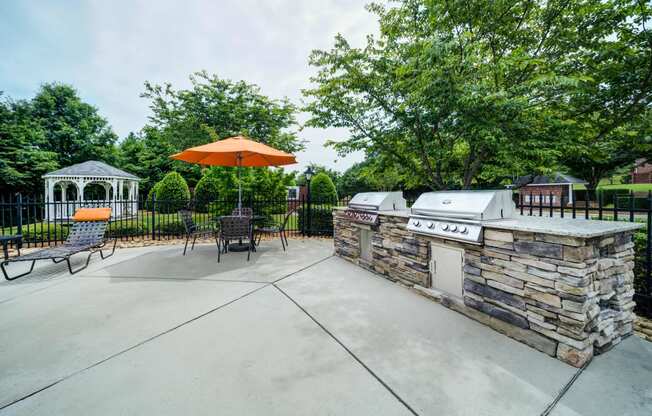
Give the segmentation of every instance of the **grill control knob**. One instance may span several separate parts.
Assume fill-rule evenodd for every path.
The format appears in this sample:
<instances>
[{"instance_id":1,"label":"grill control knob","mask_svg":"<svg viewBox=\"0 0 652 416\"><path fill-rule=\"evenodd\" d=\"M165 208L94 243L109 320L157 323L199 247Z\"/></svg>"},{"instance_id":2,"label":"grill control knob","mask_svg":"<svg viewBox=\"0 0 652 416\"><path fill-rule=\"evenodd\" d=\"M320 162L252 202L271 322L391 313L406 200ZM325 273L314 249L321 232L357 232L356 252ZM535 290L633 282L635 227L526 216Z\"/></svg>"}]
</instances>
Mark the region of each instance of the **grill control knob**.
<instances>
[{"instance_id":1,"label":"grill control knob","mask_svg":"<svg viewBox=\"0 0 652 416\"><path fill-rule=\"evenodd\" d=\"M461 226L459 230L460 232L460 233L464 234L468 232L468 230L466 226Z\"/></svg>"},{"instance_id":2,"label":"grill control knob","mask_svg":"<svg viewBox=\"0 0 652 416\"><path fill-rule=\"evenodd\" d=\"M449 225L447 224L443 224L442 226L442 230L447 231L449 229Z\"/></svg>"},{"instance_id":3,"label":"grill control knob","mask_svg":"<svg viewBox=\"0 0 652 416\"><path fill-rule=\"evenodd\" d=\"M431 229L434 228L435 224L431 221L430 221L428 222L427 223L427 227Z\"/></svg>"},{"instance_id":4,"label":"grill control knob","mask_svg":"<svg viewBox=\"0 0 652 416\"><path fill-rule=\"evenodd\" d=\"M415 220L413 224L415 225L413 226L420 227L421 225L420 221L416 220Z\"/></svg>"},{"instance_id":5,"label":"grill control knob","mask_svg":"<svg viewBox=\"0 0 652 416\"><path fill-rule=\"evenodd\" d=\"M450 228L450 229L452 232L456 232L457 231L457 227L456 225L452 225Z\"/></svg>"}]
</instances>

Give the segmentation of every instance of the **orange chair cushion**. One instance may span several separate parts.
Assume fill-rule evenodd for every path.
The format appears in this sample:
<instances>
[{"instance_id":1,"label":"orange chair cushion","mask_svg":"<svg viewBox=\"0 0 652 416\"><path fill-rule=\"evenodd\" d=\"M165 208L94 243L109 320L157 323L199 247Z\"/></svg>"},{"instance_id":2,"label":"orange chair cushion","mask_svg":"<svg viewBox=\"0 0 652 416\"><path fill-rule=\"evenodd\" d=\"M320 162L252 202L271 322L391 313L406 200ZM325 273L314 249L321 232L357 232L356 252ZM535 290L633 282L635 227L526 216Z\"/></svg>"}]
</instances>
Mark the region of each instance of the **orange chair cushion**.
<instances>
[{"instance_id":1,"label":"orange chair cushion","mask_svg":"<svg viewBox=\"0 0 652 416\"><path fill-rule=\"evenodd\" d=\"M78 222L85 221L109 221L111 216L111 208L80 208L74 213L73 220Z\"/></svg>"}]
</instances>

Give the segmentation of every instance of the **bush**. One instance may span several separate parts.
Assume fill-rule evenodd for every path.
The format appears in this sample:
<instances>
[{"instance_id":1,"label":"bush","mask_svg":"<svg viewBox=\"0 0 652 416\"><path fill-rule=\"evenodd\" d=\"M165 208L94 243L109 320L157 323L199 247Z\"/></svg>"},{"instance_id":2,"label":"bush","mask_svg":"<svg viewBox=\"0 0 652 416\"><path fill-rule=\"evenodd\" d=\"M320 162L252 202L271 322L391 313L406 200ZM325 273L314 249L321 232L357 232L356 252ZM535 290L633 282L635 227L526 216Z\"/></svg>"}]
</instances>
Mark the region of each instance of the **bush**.
<instances>
[{"instance_id":1,"label":"bush","mask_svg":"<svg viewBox=\"0 0 652 416\"><path fill-rule=\"evenodd\" d=\"M174 222L164 223L156 226L156 232L160 232L163 235L171 235L180 236L185 234L185 227L182 222L178 222Z\"/></svg>"},{"instance_id":2,"label":"bush","mask_svg":"<svg viewBox=\"0 0 652 416\"><path fill-rule=\"evenodd\" d=\"M154 196L156 195L159 188L161 182L157 182L150 190L148 193L147 198L147 202L152 201Z\"/></svg>"},{"instance_id":3,"label":"bush","mask_svg":"<svg viewBox=\"0 0 652 416\"><path fill-rule=\"evenodd\" d=\"M194 194L196 202L195 209L200 212L208 212L209 208L209 203L218 199L220 192L221 182L216 172L212 170L208 170L198 182L195 188Z\"/></svg>"},{"instance_id":4,"label":"bush","mask_svg":"<svg viewBox=\"0 0 652 416\"><path fill-rule=\"evenodd\" d=\"M318 203L330 203L337 204L337 193L335 185L329 176L326 173L322 172L316 175L315 175L310 184L311 199Z\"/></svg>"},{"instance_id":5,"label":"bush","mask_svg":"<svg viewBox=\"0 0 652 416\"><path fill-rule=\"evenodd\" d=\"M307 229L307 209L302 207L297 210L298 220L298 227L300 231L308 233L312 236L333 236L333 225L332 206L320 205L311 207L310 230Z\"/></svg>"},{"instance_id":6,"label":"bush","mask_svg":"<svg viewBox=\"0 0 652 416\"><path fill-rule=\"evenodd\" d=\"M157 184L156 197L157 202L155 207L158 212L165 213L175 212L187 206L190 199L190 192L187 184L184 178L177 172L170 172Z\"/></svg>"},{"instance_id":7,"label":"bush","mask_svg":"<svg viewBox=\"0 0 652 416\"><path fill-rule=\"evenodd\" d=\"M116 224L111 224L106 234L108 238L136 237L145 235L146 231L141 225L133 222L129 223L122 224L119 222L114 223Z\"/></svg>"},{"instance_id":8,"label":"bush","mask_svg":"<svg viewBox=\"0 0 652 416\"><path fill-rule=\"evenodd\" d=\"M69 231L69 227L61 224L49 224L44 222L35 224L23 225L22 234L24 243L30 242L31 243L36 243L52 241L61 241L67 238ZM70 226L72 226L71 222Z\"/></svg>"}]
</instances>

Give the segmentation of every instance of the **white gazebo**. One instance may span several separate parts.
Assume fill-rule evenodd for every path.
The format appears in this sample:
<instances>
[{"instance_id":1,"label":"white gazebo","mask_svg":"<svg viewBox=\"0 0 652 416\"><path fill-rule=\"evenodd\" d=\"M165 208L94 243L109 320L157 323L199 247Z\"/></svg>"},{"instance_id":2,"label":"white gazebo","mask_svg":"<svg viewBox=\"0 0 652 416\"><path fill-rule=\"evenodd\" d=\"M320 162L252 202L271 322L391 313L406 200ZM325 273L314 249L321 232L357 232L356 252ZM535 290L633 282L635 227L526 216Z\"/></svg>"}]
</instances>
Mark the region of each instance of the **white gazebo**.
<instances>
[{"instance_id":1,"label":"white gazebo","mask_svg":"<svg viewBox=\"0 0 652 416\"><path fill-rule=\"evenodd\" d=\"M99 161L87 161L48 173L43 176L45 183L45 196L47 203L46 215L48 221L70 218L79 207L112 207L112 218L130 217L137 214L138 206L138 183L141 179L134 175ZM86 199L84 189L91 184L100 184L104 189L104 198ZM67 197L70 186L74 192L74 197Z\"/></svg>"}]
</instances>

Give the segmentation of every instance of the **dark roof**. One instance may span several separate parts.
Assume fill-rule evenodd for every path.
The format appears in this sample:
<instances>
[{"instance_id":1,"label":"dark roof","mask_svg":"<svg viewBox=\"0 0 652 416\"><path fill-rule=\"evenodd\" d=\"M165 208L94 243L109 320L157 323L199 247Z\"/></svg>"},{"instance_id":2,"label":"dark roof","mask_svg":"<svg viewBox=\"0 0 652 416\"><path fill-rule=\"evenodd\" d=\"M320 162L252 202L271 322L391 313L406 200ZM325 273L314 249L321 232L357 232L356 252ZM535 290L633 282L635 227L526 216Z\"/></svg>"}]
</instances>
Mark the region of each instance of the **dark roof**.
<instances>
[{"instance_id":1,"label":"dark roof","mask_svg":"<svg viewBox=\"0 0 652 416\"><path fill-rule=\"evenodd\" d=\"M76 164L71 166L47 173L42 177L63 176L92 176L115 177L125 179L141 179L132 174L99 161L87 161L82 163Z\"/></svg>"},{"instance_id":2,"label":"dark roof","mask_svg":"<svg viewBox=\"0 0 652 416\"><path fill-rule=\"evenodd\" d=\"M514 187L518 187L530 185L566 184L587 184L588 182L564 173L557 172L550 175L526 175L517 178L512 185Z\"/></svg>"}]
</instances>

